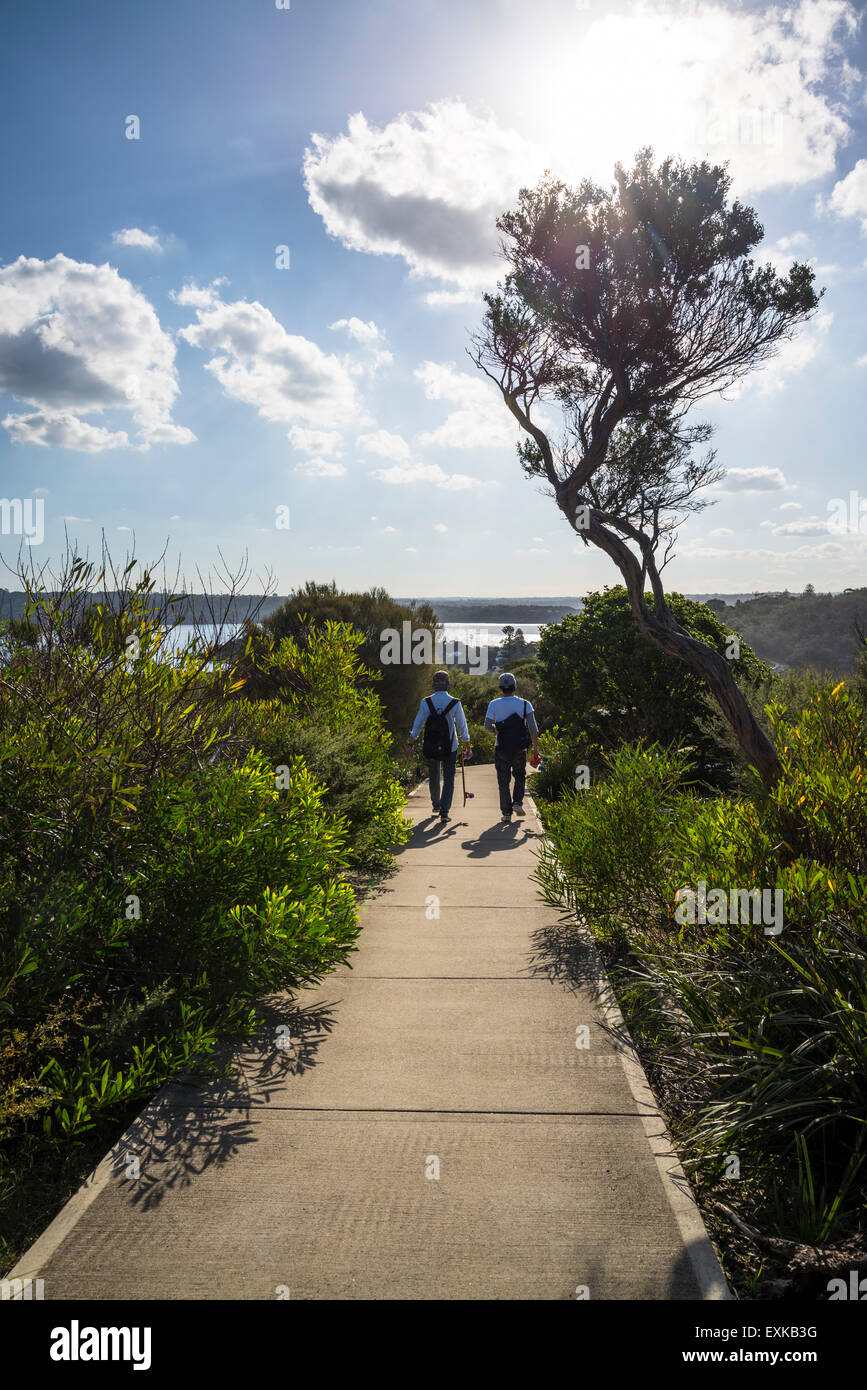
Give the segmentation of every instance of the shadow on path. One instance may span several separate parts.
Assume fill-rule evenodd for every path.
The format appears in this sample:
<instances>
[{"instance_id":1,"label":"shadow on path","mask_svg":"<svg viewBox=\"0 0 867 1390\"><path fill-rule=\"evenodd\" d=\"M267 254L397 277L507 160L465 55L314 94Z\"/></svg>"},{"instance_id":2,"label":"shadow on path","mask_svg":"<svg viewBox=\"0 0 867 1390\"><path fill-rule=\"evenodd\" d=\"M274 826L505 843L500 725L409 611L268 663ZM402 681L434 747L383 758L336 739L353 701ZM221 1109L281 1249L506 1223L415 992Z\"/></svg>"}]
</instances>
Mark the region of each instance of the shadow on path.
<instances>
[{"instance_id":1,"label":"shadow on path","mask_svg":"<svg viewBox=\"0 0 867 1390\"><path fill-rule=\"evenodd\" d=\"M532 948L527 969L531 975L543 975L574 993L581 991L589 992L591 999L599 1009L598 1022L617 1051L632 1050L632 1040L625 1025L617 1024L606 1016L605 1006L612 1002L611 988L599 953L588 930L573 920L566 919L536 930L531 937Z\"/></svg>"},{"instance_id":2,"label":"shadow on path","mask_svg":"<svg viewBox=\"0 0 867 1390\"><path fill-rule=\"evenodd\" d=\"M517 849L533 843L538 837L535 832L531 830L522 822L505 823L500 821L473 840L465 840L461 846L466 850L468 858L472 860L488 857L492 853Z\"/></svg>"},{"instance_id":3,"label":"shadow on path","mask_svg":"<svg viewBox=\"0 0 867 1390\"><path fill-rule=\"evenodd\" d=\"M153 1210L172 1189L190 1187L194 1178L213 1165L225 1165L247 1145L256 1142L254 1111L269 1104L275 1085L316 1065L319 1045L334 1027L333 1003L299 1007L293 1000L274 997L259 1005L261 1028L257 1038L239 1049L237 1040L225 1040L214 1057L215 1069L229 1071L229 1075L203 1076L169 1083L129 1128L109 1155L114 1177L131 1204L145 1211ZM239 1112L236 1120L227 1119L228 1107Z\"/></svg>"}]
</instances>

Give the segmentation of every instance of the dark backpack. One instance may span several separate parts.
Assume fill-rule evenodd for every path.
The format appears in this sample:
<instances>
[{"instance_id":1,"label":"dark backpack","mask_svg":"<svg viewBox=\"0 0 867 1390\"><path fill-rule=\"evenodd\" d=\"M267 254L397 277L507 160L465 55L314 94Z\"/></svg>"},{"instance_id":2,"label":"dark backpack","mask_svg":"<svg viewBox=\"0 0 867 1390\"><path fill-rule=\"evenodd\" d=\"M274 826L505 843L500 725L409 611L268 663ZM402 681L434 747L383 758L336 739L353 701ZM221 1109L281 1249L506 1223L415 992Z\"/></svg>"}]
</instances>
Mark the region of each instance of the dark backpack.
<instances>
[{"instance_id":1,"label":"dark backpack","mask_svg":"<svg viewBox=\"0 0 867 1390\"><path fill-rule=\"evenodd\" d=\"M512 713L505 720L496 722L497 736L497 749L502 753L511 756L529 747L531 740L526 721L527 702L523 701L523 714Z\"/></svg>"},{"instance_id":2,"label":"dark backpack","mask_svg":"<svg viewBox=\"0 0 867 1390\"><path fill-rule=\"evenodd\" d=\"M429 696L426 700L430 713L425 724L422 752L424 757L430 760L442 761L447 754L451 752L451 732L446 716L459 701L455 698L451 699L447 706L441 711L437 710Z\"/></svg>"}]
</instances>

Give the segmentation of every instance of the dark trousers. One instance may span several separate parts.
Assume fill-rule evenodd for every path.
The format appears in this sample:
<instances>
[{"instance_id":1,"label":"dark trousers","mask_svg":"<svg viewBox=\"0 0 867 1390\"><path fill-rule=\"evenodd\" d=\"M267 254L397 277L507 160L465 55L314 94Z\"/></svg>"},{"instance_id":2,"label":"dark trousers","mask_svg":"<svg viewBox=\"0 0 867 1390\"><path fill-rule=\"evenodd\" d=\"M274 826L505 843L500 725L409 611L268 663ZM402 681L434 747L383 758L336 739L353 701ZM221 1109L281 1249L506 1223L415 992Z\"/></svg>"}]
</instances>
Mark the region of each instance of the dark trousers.
<instances>
[{"instance_id":1,"label":"dark trousers","mask_svg":"<svg viewBox=\"0 0 867 1390\"><path fill-rule=\"evenodd\" d=\"M522 749L515 753L502 753L496 749L494 758L499 790L501 813L511 815L513 803L522 803L525 792L526 766L526 750ZM514 793L510 792L510 778L514 776Z\"/></svg>"},{"instance_id":2,"label":"dark trousers","mask_svg":"<svg viewBox=\"0 0 867 1390\"><path fill-rule=\"evenodd\" d=\"M436 760L429 760L429 785L432 803L434 807L438 807L441 816L448 814L452 803L454 788L457 752L455 751L447 754L442 763L442 790L440 786L440 775L441 763Z\"/></svg>"}]
</instances>

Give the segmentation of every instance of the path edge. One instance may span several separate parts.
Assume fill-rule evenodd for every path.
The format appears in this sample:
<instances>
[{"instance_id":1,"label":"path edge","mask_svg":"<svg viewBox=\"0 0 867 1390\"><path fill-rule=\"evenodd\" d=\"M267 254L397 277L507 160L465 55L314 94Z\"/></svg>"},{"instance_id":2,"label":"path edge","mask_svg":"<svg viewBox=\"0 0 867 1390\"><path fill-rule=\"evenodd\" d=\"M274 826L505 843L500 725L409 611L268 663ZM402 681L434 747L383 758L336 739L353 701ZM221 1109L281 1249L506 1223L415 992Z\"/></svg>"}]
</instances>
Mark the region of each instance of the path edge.
<instances>
[{"instance_id":1,"label":"path edge","mask_svg":"<svg viewBox=\"0 0 867 1390\"><path fill-rule=\"evenodd\" d=\"M616 1039L615 1051L619 1056L648 1141L667 1200L683 1240L703 1301L734 1301L735 1296L730 1287L668 1130L667 1124L657 1103L590 929L576 916L575 923L587 952L598 994L598 1003L605 1022ZM545 831L535 800L528 793L525 799L532 809L541 839L553 846Z\"/></svg>"},{"instance_id":2,"label":"path edge","mask_svg":"<svg viewBox=\"0 0 867 1390\"><path fill-rule=\"evenodd\" d=\"M152 1098L139 1114L135 1116L125 1130L82 1183L70 1196L53 1219L3 1278L7 1281L18 1279L25 1281L44 1277L43 1271L65 1240L72 1232L89 1207L116 1174L119 1157L128 1149L134 1149L138 1140L136 1128L157 1118L166 1084Z\"/></svg>"}]
</instances>

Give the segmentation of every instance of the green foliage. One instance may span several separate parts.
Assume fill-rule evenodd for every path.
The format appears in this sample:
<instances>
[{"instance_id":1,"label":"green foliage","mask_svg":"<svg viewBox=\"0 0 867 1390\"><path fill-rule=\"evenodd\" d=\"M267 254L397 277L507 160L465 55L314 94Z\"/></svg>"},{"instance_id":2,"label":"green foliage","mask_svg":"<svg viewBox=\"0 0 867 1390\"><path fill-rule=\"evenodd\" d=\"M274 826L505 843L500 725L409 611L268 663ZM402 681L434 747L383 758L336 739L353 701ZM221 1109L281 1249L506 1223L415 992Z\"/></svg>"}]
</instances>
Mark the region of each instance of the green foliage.
<instances>
[{"instance_id":1,"label":"green foliage","mask_svg":"<svg viewBox=\"0 0 867 1390\"><path fill-rule=\"evenodd\" d=\"M383 726L381 706L375 692L367 687L371 673L361 665L359 654L364 640L349 624L326 621L322 627L311 629L303 646L290 637L258 653L258 669L281 694L279 698L241 703L238 726L246 747L261 749L274 769L287 765L296 754L323 786L324 804L346 820L350 862L385 868L393 864L392 847L405 842L408 831L403 812L404 797L390 750L392 739Z\"/></svg>"},{"instance_id":2,"label":"green foliage","mask_svg":"<svg viewBox=\"0 0 867 1390\"><path fill-rule=\"evenodd\" d=\"M768 712L782 763L782 777L771 791L755 788L752 796L702 798L684 784L684 754L623 746L610 758L610 775L546 810L550 840L537 874L548 900L570 904L588 923L607 949L627 1019L666 1098L687 1163L701 1187L711 1190L721 1180L724 1154L736 1152L752 1177L741 1198L758 1219L790 1238L806 1240L839 1238L850 1230L864 1189L867 1103L867 737L861 710L841 687L817 691L807 709L793 716L778 706ZM758 923L684 923L675 915L678 890L704 881L711 888L782 890L783 932L770 937Z\"/></svg>"},{"instance_id":3,"label":"green foliage","mask_svg":"<svg viewBox=\"0 0 867 1390\"><path fill-rule=\"evenodd\" d=\"M347 861L344 825L322 807L322 793L300 760L294 760L290 791L277 791L273 771L261 754L251 753L239 767L228 763L155 782L124 830L94 844L87 863L74 855L48 875L42 854L31 860L2 856L2 881L10 896L0 917L0 1005L13 1029L2 1051L13 1106L0 1105L0 1135L25 1113L43 1112L46 1131L73 1134L89 1127L100 1110L143 1095L175 1070L208 1060L218 1031L247 1028L252 1002L264 991L290 987L320 976L346 957L357 932L353 894L339 876ZM71 764L65 786L54 768L58 800L72 792L80 772ZM21 811L5 804L10 818ZM38 827L47 839L53 827Z\"/></svg>"},{"instance_id":4,"label":"green foliage","mask_svg":"<svg viewBox=\"0 0 867 1390\"><path fill-rule=\"evenodd\" d=\"M617 165L613 184L605 188L586 178L573 188L546 174L536 187L521 189L516 207L498 218L497 228L504 233L508 272L503 294L487 297L491 335L497 335L500 358L517 357L534 388L558 389L568 402L583 408L588 398L601 397L615 363L618 408L645 418L657 404L680 404L733 380L769 355L769 349L815 309L819 298L813 288L814 272L807 263L795 263L784 277L752 256L764 233L754 211L738 201L728 202L731 178L723 166L667 158L655 163L652 149L638 151L632 169ZM548 351L527 350L526 339L533 335L532 350L545 335ZM579 262L575 248L587 247L586 262ZM509 336L523 330L524 338L513 347Z\"/></svg>"},{"instance_id":5,"label":"green foliage","mask_svg":"<svg viewBox=\"0 0 867 1390\"><path fill-rule=\"evenodd\" d=\"M494 760L494 754L496 735L485 729L483 724L472 723L468 721L468 730L470 734L473 762L480 764L492 764Z\"/></svg>"},{"instance_id":6,"label":"green foliage","mask_svg":"<svg viewBox=\"0 0 867 1390\"><path fill-rule=\"evenodd\" d=\"M384 589L374 588L364 593L342 592L334 585L309 582L263 621L265 630L278 641L289 636L302 648L306 645L312 632L330 621L348 624L363 635L358 653L359 660L365 668L379 676L376 688L385 711L386 723L393 734L402 737L410 725L423 695L430 692L433 665L409 663L382 664L380 657L383 642L382 633L390 628L402 634L402 624L409 621L412 631L425 630L430 633L432 648L438 625L435 611L427 604L410 606L397 603Z\"/></svg>"},{"instance_id":7,"label":"green foliage","mask_svg":"<svg viewBox=\"0 0 867 1390\"><path fill-rule=\"evenodd\" d=\"M607 775L590 780L588 787L574 790L574 763L568 779L573 789L545 809L545 823L550 842L543 845L538 878L551 901L566 898L602 938L622 941L630 929L640 931L648 919L668 918L673 897L667 851L675 809L685 801L680 791L688 766L686 754L623 744L607 758ZM686 803L692 803L692 793L685 793Z\"/></svg>"},{"instance_id":8,"label":"green foliage","mask_svg":"<svg viewBox=\"0 0 867 1390\"><path fill-rule=\"evenodd\" d=\"M862 708L867 710L867 641L861 639L860 649L855 664L855 671L851 686L854 697L859 701Z\"/></svg>"},{"instance_id":9,"label":"green foliage","mask_svg":"<svg viewBox=\"0 0 867 1390\"><path fill-rule=\"evenodd\" d=\"M762 680L747 689L748 700L753 713L768 733L773 729L768 708L773 705L788 715L796 715L809 706L816 696L825 689L829 690L838 682L830 671L821 672L811 667L791 669L780 674L770 673Z\"/></svg>"},{"instance_id":10,"label":"green foliage","mask_svg":"<svg viewBox=\"0 0 867 1390\"><path fill-rule=\"evenodd\" d=\"M764 660L800 668L811 667L826 670L837 679L851 676L863 647L859 634L867 621L867 587L836 594L763 594L751 599L741 600L720 610L720 618L741 635Z\"/></svg>"},{"instance_id":11,"label":"green foliage","mask_svg":"<svg viewBox=\"0 0 867 1390\"><path fill-rule=\"evenodd\" d=\"M72 1171L63 1155L129 1113L167 1078L212 1066L219 1037L251 1035L260 996L314 981L349 957L358 931L354 894L344 875L350 863L388 863L390 847L408 833L378 700L373 690L359 688L358 635L337 623L315 630L302 648L290 640L257 653L282 697L258 702L239 698L256 662L248 649L245 677L195 647L166 661L161 648L161 621L150 609L151 580L130 581L120 609L91 606L84 627L75 603L93 579L77 560L61 596L34 591L25 625L0 631L3 662L0 703L0 1203L20 1200L30 1167L46 1190L44 1147L55 1147L57 1173Z\"/></svg>"},{"instance_id":12,"label":"green foliage","mask_svg":"<svg viewBox=\"0 0 867 1390\"><path fill-rule=\"evenodd\" d=\"M582 739L568 732L556 727L540 734L539 743L541 765L532 775L531 790L535 800L542 803L543 815L547 817L547 803L556 802L565 794L575 790L578 767L586 767L592 779L598 778L607 767L603 750L586 736Z\"/></svg>"},{"instance_id":13,"label":"green foliage","mask_svg":"<svg viewBox=\"0 0 867 1390\"><path fill-rule=\"evenodd\" d=\"M533 646L526 640L522 628L507 623L503 628L503 639L497 651L497 663L500 668L511 670L514 662L532 656Z\"/></svg>"},{"instance_id":14,"label":"green foliage","mask_svg":"<svg viewBox=\"0 0 867 1390\"><path fill-rule=\"evenodd\" d=\"M728 785L733 754L721 717L710 704L703 681L678 660L666 654L641 633L634 620L625 587L619 586L588 595L581 612L543 628L536 662L541 690L562 712L562 719L577 735L610 750L623 741L644 741L688 749L698 777L715 785ZM694 636L725 655L731 635L711 610L678 594L668 594L666 599L677 621ZM768 675L767 669L742 642L739 656L731 660L732 671L747 687ZM651 610L654 602L649 593L645 597Z\"/></svg>"}]
</instances>

